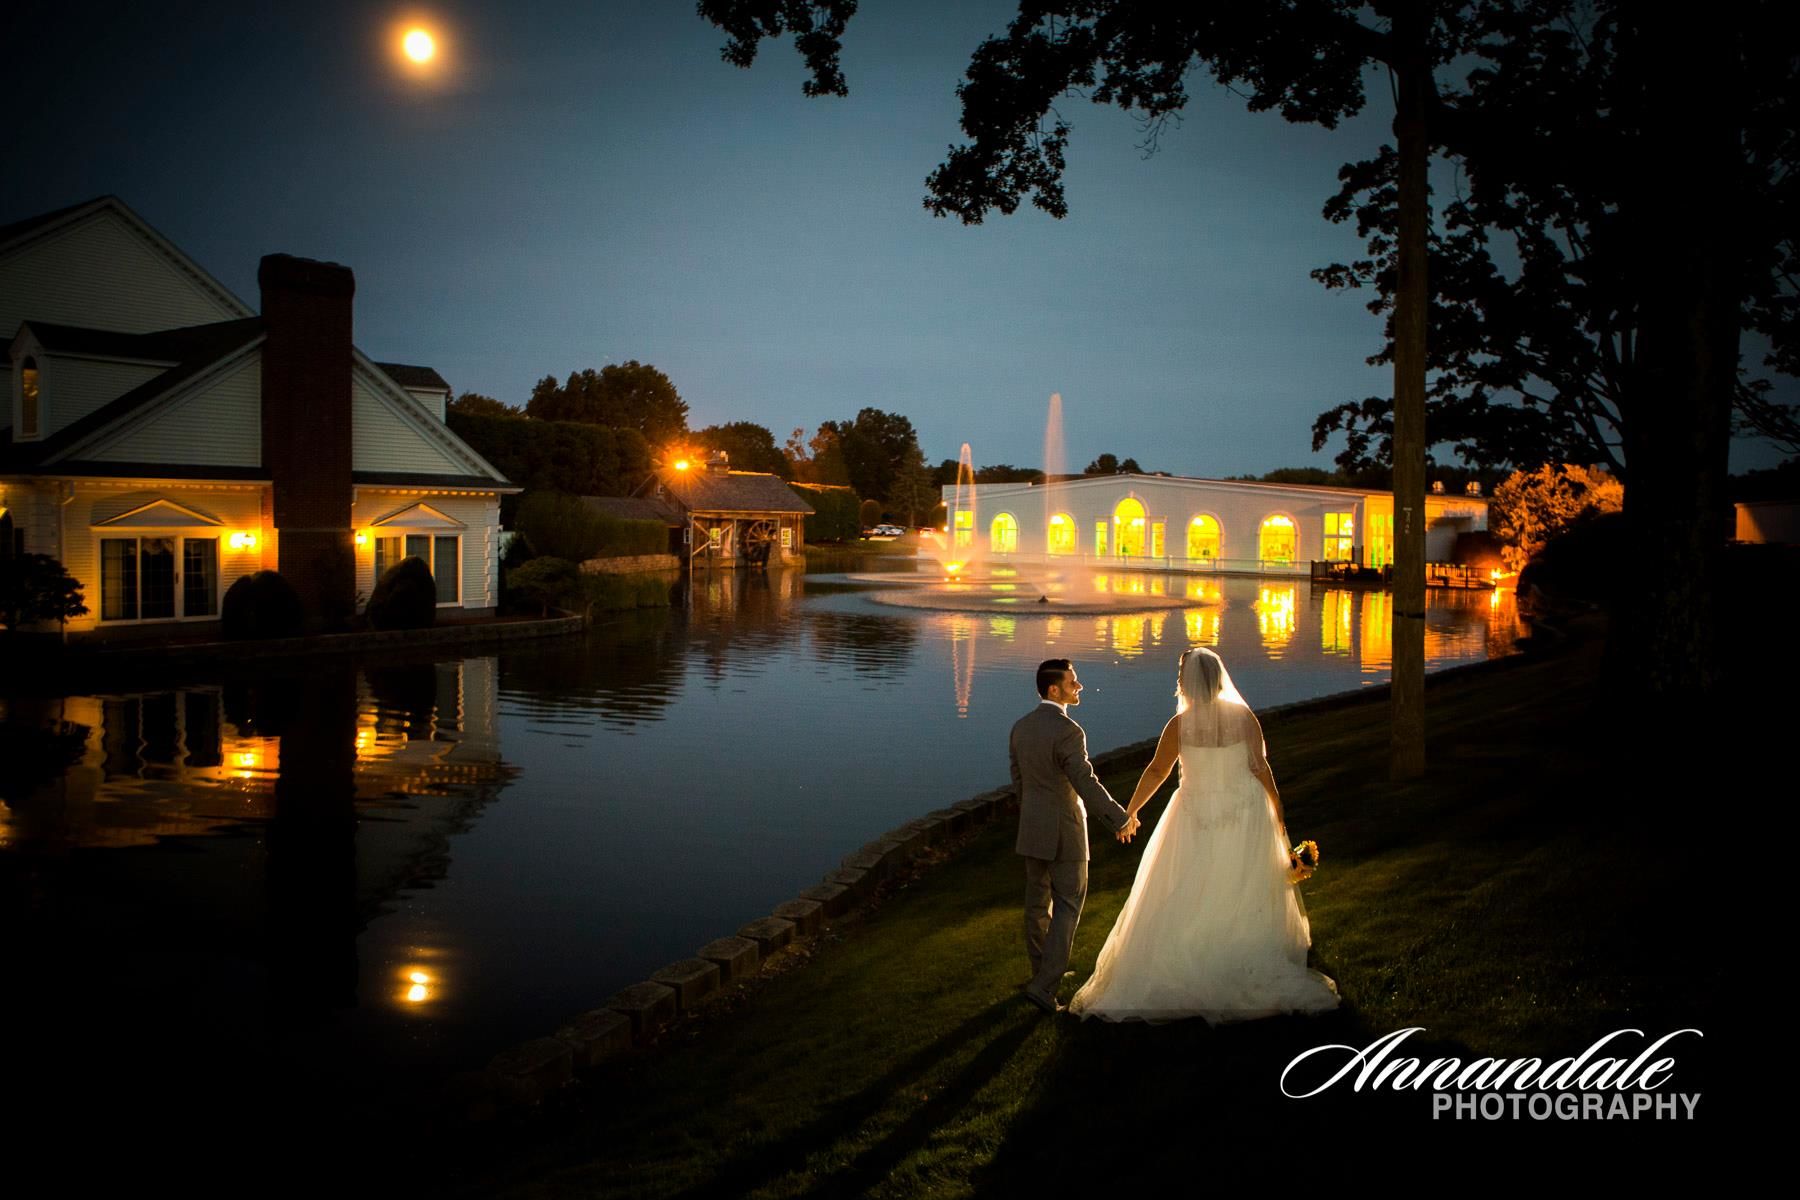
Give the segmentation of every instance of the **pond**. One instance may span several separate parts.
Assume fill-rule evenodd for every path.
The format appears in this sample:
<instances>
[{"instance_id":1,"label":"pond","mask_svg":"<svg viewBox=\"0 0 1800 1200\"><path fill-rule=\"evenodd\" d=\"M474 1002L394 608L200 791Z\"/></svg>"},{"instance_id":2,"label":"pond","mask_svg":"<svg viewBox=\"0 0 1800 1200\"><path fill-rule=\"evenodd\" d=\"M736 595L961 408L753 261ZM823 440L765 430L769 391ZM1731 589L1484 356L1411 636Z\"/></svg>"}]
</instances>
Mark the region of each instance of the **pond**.
<instances>
[{"instance_id":1,"label":"pond","mask_svg":"<svg viewBox=\"0 0 1800 1200\"><path fill-rule=\"evenodd\" d=\"M16 1019L47 1031L94 1019L156 1023L204 1064L255 1050L325 1080L346 1078L370 1097L481 1064L497 1048L536 1035L794 896L875 834L1007 781L1006 731L1036 700L1032 670L1045 657L1073 658L1087 687L1078 710L1092 753L1155 736L1172 708L1176 657L1191 644L1216 647L1248 702L1259 708L1386 681L1390 593L1316 586L1304 580L1114 578L1113 588L1181 589L1185 607L1098 615L916 611L884 607L847 574L699 573L668 609L619 614L585 633L488 654L235 666L104 690L0 678L0 915L7 923ZM1428 670L1509 653L1521 627L1510 592L1431 592L1427 622ZM1279 779L1283 746L1269 746Z\"/></svg>"}]
</instances>

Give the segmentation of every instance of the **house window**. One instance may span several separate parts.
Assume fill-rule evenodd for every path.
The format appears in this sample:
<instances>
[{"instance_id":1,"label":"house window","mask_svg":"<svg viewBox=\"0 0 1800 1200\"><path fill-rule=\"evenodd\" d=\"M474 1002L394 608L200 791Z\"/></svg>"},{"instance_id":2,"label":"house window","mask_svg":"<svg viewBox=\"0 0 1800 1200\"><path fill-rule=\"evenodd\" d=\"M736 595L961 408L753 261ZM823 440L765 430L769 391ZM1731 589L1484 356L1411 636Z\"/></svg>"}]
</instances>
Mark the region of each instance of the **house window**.
<instances>
[{"instance_id":1,"label":"house window","mask_svg":"<svg viewBox=\"0 0 1800 1200\"><path fill-rule=\"evenodd\" d=\"M1073 518L1065 513L1059 513L1050 518L1048 529L1048 550L1051 555L1073 555L1076 551L1077 530Z\"/></svg>"},{"instance_id":2,"label":"house window","mask_svg":"<svg viewBox=\"0 0 1800 1200\"><path fill-rule=\"evenodd\" d=\"M26 358L21 365L21 404L20 437L33 439L39 435L41 422L40 373L34 358Z\"/></svg>"},{"instance_id":3,"label":"house window","mask_svg":"<svg viewBox=\"0 0 1800 1200\"><path fill-rule=\"evenodd\" d=\"M780 531L780 545L784 551L792 548L793 527L783 526Z\"/></svg>"},{"instance_id":4,"label":"house window","mask_svg":"<svg viewBox=\"0 0 1800 1200\"><path fill-rule=\"evenodd\" d=\"M1108 536L1108 523L1103 520L1096 522L1095 531L1095 548L1094 552L1096 556L1103 556L1107 554Z\"/></svg>"},{"instance_id":5,"label":"house window","mask_svg":"<svg viewBox=\"0 0 1800 1200\"><path fill-rule=\"evenodd\" d=\"M190 538L170 535L101 539L101 620L106 621L165 620L216 616L218 611L218 540L215 536Z\"/></svg>"},{"instance_id":6,"label":"house window","mask_svg":"<svg viewBox=\"0 0 1800 1200\"><path fill-rule=\"evenodd\" d=\"M1352 555L1353 533L1353 512L1333 512L1324 514L1324 557L1326 561L1349 561Z\"/></svg>"},{"instance_id":7,"label":"house window","mask_svg":"<svg viewBox=\"0 0 1800 1200\"><path fill-rule=\"evenodd\" d=\"M957 547L966 547L972 545L975 514L973 510L959 510L954 513L953 524L954 528L953 545Z\"/></svg>"},{"instance_id":8,"label":"house window","mask_svg":"<svg viewBox=\"0 0 1800 1200\"><path fill-rule=\"evenodd\" d=\"M1165 550L1165 522L1157 521L1151 524L1151 548L1150 553L1152 557L1163 557Z\"/></svg>"},{"instance_id":9,"label":"house window","mask_svg":"<svg viewBox=\"0 0 1800 1200\"><path fill-rule=\"evenodd\" d=\"M460 603L460 535L406 534L374 538L375 577L377 581L404 557L416 557L424 561L434 580L438 606L453 606Z\"/></svg>"}]
</instances>

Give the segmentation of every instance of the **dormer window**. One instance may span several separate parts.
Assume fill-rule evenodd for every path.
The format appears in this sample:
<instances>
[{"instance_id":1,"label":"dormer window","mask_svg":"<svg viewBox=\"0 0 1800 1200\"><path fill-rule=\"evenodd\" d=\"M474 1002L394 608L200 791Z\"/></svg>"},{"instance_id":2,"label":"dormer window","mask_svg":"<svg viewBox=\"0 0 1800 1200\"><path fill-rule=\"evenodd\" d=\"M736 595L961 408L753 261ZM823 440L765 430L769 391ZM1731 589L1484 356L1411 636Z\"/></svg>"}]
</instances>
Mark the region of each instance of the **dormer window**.
<instances>
[{"instance_id":1,"label":"dormer window","mask_svg":"<svg viewBox=\"0 0 1800 1200\"><path fill-rule=\"evenodd\" d=\"M20 377L21 407L20 438L36 438L39 434L41 422L39 369L34 358L25 358L21 364Z\"/></svg>"}]
</instances>

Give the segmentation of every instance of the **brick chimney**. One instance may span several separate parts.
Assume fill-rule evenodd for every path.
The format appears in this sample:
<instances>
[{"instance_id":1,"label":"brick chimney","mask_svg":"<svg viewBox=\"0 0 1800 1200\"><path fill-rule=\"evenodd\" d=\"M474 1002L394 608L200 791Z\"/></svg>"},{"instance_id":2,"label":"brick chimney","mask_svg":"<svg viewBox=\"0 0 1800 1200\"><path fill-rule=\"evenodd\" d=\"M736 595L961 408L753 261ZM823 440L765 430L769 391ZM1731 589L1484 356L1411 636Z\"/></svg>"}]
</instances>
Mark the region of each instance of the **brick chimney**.
<instances>
[{"instance_id":1,"label":"brick chimney","mask_svg":"<svg viewBox=\"0 0 1800 1200\"><path fill-rule=\"evenodd\" d=\"M341 265L277 254L263 257L258 273L266 338L262 353L262 460L273 484L272 517L277 533L277 569L301 594L309 631L342 627L355 610L354 544L350 522L352 501L352 304L355 286L352 271Z\"/></svg>"}]
</instances>

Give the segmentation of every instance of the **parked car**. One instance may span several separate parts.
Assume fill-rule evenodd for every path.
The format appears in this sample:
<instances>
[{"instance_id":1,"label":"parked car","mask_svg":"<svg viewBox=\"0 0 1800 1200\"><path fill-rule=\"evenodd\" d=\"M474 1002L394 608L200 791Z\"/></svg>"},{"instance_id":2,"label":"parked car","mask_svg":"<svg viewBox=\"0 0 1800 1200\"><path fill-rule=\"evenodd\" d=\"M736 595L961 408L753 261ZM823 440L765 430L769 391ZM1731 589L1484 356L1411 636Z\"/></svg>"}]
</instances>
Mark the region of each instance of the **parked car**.
<instances>
[{"instance_id":1,"label":"parked car","mask_svg":"<svg viewBox=\"0 0 1800 1200\"><path fill-rule=\"evenodd\" d=\"M864 532L864 538L872 540L901 537L906 533L902 527L890 524L880 524Z\"/></svg>"}]
</instances>

